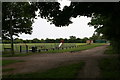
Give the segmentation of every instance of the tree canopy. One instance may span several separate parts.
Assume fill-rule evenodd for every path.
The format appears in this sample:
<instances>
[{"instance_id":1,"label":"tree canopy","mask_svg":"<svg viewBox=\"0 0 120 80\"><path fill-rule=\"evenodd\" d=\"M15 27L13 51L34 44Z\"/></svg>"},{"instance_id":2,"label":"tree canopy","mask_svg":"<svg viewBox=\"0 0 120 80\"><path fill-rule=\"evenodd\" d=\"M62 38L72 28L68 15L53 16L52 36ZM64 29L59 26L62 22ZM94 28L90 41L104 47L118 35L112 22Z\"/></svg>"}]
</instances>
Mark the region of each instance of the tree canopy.
<instances>
[{"instance_id":1,"label":"tree canopy","mask_svg":"<svg viewBox=\"0 0 120 80\"><path fill-rule=\"evenodd\" d=\"M60 6L59 8L59 3L54 2L52 3L47 2L41 3L42 2L38 3L32 2L31 3L27 2L3 2L2 5L2 27L3 25L2 30L2 36L3 40L5 38L10 38L10 33L11 35L10 30L11 30L10 28L12 27L12 35L19 36L18 34L20 33L31 34L32 32L32 27L33 29L32 25L34 22L35 17L36 19L37 14L35 12L39 10L37 9L41 10L39 12L40 15L37 16L40 16L42 18L48 19L49 21L53 19L53 16L57 16Z\"/></svg>"},{"instance_id":2,"label":"tree canopy","mask_svg":"<svg viewBox=\"0 0 120 80\"><path fill-rule=\"evenodd\" d=\"M120 53L120 29L119 25L120 27L120 21L119 23L120 17L120 2L111 2L113 3L107 2L109 3L105 2L103 3L89 2L90 3L86 2L72 2L70 6L69 7L65 6L62 12L60 12L59 16L58 16L53 20L54 22L52 23L59 27L62 26L68 25L73 22L71 20L72 17L75 18L78 16L85 16L90 17L92 18L91 23L90 21L88 25L93 26L94 26L95 29L96 27L96 32L101 33L102 33L105 38L111 41L111 43L114 49L117 53ZM65 23L62 23L63 22Z\"/></svg>"},{"instance_id":3,"label":"tree canopy","mask_svg":"<svg viewBox=\"0 0 120 80\"><path fill-rule=\"evenodd\" d=\"M120 21L119 23L120 15L120 2L103 2L99 3L93 2L71 2L70 7L66 6L62 9L64 10L60 10L60 4L57 2L35 2L27 3L29 2L24 3L16 2L12 2L10 3L3 3L2 18L3 27L2 32L3 37L9 37L10 32L10 28L12 25L13 31L12 35L18 35L18 33L26 33L31 34L32 30L32 24L36 15L35 12L36 11L39 9L39 16L42 18L44 18L51 22L51 24L55 24L55 26L59 27L63 26L67 26L72 23L71 19L72 17L75 18L79 16L85 16L90 17L93 19L89 23L90 26L94 26L95 29L96 27L96 32L101 33L102 33L105 38L111 41L112 45L117 52L120 53L120 49L119 44L120 46L120 39L119 41L120 35Z\"/></svg>"},{"instance_id":4,"label":"tree canopy","mask_svg":"<svg viewBox=\"0 0 120 80\"><path fill-rule=\"evenodd\" d=\"M5 38L10 38L10 34L18 36L19 33L23 33L30 34L32 33L32 26L33 20L35 17L35 12L32 7L31 7L29 3L25 2L24 3L20 2L16 3L17 2L3 2L2 7L2 27L3 25L2 30L2 37ZM10 33L11 27L12 29L12 33Z\"/></svg>"}]
</instances>

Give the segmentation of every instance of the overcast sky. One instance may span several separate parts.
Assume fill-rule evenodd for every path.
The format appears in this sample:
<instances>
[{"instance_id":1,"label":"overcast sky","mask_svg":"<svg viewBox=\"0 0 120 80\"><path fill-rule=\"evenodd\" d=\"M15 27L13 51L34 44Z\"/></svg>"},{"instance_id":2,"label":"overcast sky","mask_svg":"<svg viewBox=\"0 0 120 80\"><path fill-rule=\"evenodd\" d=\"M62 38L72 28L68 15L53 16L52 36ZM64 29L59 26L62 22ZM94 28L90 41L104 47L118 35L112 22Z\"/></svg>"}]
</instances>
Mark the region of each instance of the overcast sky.
<instances>
[{"instance_id":1,"label":"overcast sky","mask_svg":"<svg viewBox=\"0 0 120 80\"><path fill-rule=\"evenodd\" d=\"M90 27L86 24L89 22L90 22L90 18L84 17L79 17L75 18L72 18L73 23L66 27L56 27L54 24L50 25L49 21L48 23L46 19L39 18L35 20L35 23L33 23L33 31L32 35L26 34L19 35L21 36L18 38L27 39L32 39L36 38L40 39L44 39L48 38L52 39L61 38L69 38L69 36L76 36L78 38L91 37L93 34L95 30L94 27ZM59 3L63 4L61 6L61 10L64 6L64 5L68 5L69 7L70 2L65 0L62 0L64 1Z\"/></svg>"}]
</instances>

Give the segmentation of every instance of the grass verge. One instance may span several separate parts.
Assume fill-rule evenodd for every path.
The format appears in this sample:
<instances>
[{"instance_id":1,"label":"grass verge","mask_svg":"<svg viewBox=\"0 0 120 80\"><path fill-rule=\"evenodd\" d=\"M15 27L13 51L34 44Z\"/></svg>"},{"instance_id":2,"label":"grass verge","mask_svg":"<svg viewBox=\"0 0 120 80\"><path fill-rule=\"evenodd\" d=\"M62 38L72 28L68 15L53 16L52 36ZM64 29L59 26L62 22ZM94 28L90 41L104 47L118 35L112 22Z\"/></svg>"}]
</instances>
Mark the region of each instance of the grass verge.
<instances>
[{"instance_id":1,"label":"grass verge","mask_svg":"<svg viewBox=\"0 0 120 80\"><path fill-rule=\"evenodd\" d=\"M9 68L7 69L2 69L2 73L3 72L13 71L15 69L13 68Z\"/></svg>"},{"instance_id":2,"label":"grass verge","mask_svg":"<svg viewBox=\"0 0 120 80\"><path fill-rule=\"evenodd\" d=\"M82 67L86 64L84 62L80 62L80 63L65 65L67 66L62 66L57 68L51 69L45 72L40 73L38 72L30 73L26 74L22 74L10 75L3 75L3 79L6 78L53 78L58 79L62 78L60 79L67 78L76 78L78 73L80 70L81 68L82 70Z\"/></svg>"},{"instance_id":3,"label":"grass verge","mask_svg":"<svg viewBox=\"0 0 120 80\"><path fill-rule=\"evenodd\" d=\"M22 60L2 60L2 66L4 66L15 63L20 62L25 62Z\"/></svg>"},{"instance_id":4,"label":"grass verge","mask_svg":"<svg viewBox=\"0 0 120 80\"><path fill-rule=\"evenodd\" d=\"M24 54L18 53L20 54L13 54L15 55L9 54L2 55L2 57L19 57L31 55L36 54L34 53L22 53Z\"/></svg>"},{"instance_id":5,"label":"grass verge","mask_svg":"<svg viewBox=\"0 0 120 80\"><path fill-rule=\"evenodd\" d=\"M115 52L113 50L112 46L108 46L106 51L103 53L108 54L115 54Z\"/></svg>"},{"instance_id":6,"label":"grass verge","mask_svg":"<svg viewBox=\"0 0 120 80\"><path fill-rule=\"evenodd\" d=\"M105 58L107 59L103 59L99 62L99 66L101 70L101 77L104 78L109 78L110 80L110 78L114 80L114 78L119 79L120 79L120 59L118 58Z\"/></svg>"},{"instance_id":7,"label":"grass verge","mask_svg":"<svg viewBox=\"0 0 120 80\"><path fill-rule=\"evenodd\" d=\"M107 58L103 59L99 62L99 66L101 70L101 77L106 79L107 78L114 80L115 79L120 79L120 57L110 57L112 58ZM112 48L112 46L108 46L108 49L103 53L108 54L115 54L115 53Z\"/></svg>"}]
</instances>

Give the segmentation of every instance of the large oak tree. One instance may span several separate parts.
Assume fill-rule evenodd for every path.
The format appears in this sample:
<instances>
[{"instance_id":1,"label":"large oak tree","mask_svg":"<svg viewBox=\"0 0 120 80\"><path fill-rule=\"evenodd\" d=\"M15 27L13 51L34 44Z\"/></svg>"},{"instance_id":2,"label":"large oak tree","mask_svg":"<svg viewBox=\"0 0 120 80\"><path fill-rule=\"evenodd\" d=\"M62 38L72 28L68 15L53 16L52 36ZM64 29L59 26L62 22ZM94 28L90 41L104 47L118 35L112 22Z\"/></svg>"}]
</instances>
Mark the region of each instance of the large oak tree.
<instances>
[{"instance_id":1,"label":"large oak tree","mask_svg":"<svg viewBox=\"0 0 120 80\"><path fill-rule=\"evenodd\" d=\"M49 21L54 17L52 16L56 16L59 10L59 3L54 3L56 2L52 3L45 2L43 3L27 2L3 2L2 5L2 39L10 39L11 41L11 49L13 54L14 54L13 39L13 35L16 36L20 36L18 35L23 33L27 34L31 34L32 32L32 27L33 29L32 25L34 21L34 20L36 17L37 16L35 12L38 11L39 8L40 12L39 11L40 15L39 16L43 18L48 19L49 17Z\"/></svg>"}]
</instances>

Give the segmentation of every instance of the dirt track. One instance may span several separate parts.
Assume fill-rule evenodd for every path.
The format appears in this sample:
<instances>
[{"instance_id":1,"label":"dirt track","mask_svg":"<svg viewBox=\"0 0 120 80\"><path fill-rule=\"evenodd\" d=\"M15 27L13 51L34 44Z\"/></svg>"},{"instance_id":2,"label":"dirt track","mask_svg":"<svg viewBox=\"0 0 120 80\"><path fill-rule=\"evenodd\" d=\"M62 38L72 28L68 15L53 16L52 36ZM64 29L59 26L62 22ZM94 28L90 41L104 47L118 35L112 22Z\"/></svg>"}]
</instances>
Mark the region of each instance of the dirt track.
<instances>
[{"instance_id":1,"label":"dirt track","mask_svg":"<svg viewBox=\"0 0 120 80\"><path fill-rule=\"evenodd\" d=\"M38 54L22 57L8 57L10 58L6 57L6 59L4 56L3 60L7 59L16 60L23 60L26 62L21 62L8 65L9 66L4 66L3 69L8 68L15 68L15 70L8 72L2 74L10 74L23 73L34 72L38 72L38 71L40 72L45 71L49 69L57 67L63 65L65 65L78 62L83 61L87 62L86 63L86 64L83 69L84 70L81 70L78 76L78 78L98 78L99 76L99 69L97 65L98 64L97 61L98 60L102 58L109 56L104 54L103 54L105 50L107 45L103 46L102 46L94 48L87 50L76 52L70 53L72 52L60 53L49 53L51 54L46 53L42 54Z\"/></svg>"}]
</instances>

